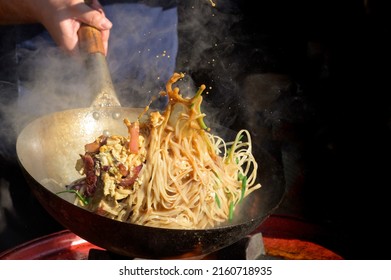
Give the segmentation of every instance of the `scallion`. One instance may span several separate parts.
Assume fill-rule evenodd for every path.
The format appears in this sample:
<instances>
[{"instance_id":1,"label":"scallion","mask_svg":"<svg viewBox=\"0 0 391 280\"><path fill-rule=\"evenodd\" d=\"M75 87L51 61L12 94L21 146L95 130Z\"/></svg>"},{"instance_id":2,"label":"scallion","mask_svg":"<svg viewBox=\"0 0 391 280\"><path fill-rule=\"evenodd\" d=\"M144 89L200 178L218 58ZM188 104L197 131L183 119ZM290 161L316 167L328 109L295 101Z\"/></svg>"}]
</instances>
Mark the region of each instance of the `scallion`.
<instances>
[{"instance_id":1,"label":"scallion","mask_svg":"<svg viewBox=\"0 0 391 280\"><path fill-rule=\"evenodd\" d=\"M77 197L81 200L84 205L88 205L89 201L88 198L84 197L79 191L75 190L67 190L59 192L58 192L55 194L70 193L75 193Z\"/></svg>"},{"instance_id":2,"label":"scallion","mask_svg":"<svg viewBox=\"0 0 391 280\"><path fill-rule=\"evenodd\" d=\"M234 203L232 200L229 207L229 215L228 217L229 221L232 221L233 217L234 207Z\"/></svg>"},{"instance_id":3,"label":"scallion","mask_svg":"<svg viewBox=\"0 0 391 280\"><path fill-rule=\"evenodd\" d=\"M242 177L241 181L242 181L241 193L241 197L239 201L239 203L242 202L242 201L244 197L247 186L247 176L242 175L241 177Z\"/></svg>"},{"instance_id":4,"label":"scallion","mask_svg":"<svg viewBox=\"0 0 391 280\"><path fill-rule=\"evenodd\" d=\"M221 207L221 203L219 198L217 194L215 194L215 199L217 204L220 209Z\"/></svg>"}]
</instances>

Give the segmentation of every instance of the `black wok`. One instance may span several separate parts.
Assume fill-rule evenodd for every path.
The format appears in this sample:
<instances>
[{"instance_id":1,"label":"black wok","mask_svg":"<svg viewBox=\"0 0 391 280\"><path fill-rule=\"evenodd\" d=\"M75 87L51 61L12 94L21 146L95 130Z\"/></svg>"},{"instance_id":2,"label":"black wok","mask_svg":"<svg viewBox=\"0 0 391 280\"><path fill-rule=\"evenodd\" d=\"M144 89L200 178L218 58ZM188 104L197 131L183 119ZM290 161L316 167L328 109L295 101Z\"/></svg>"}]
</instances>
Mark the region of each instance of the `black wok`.
<instances>
[{"instance_id":1,"label":"black wok","mask_svg":"<svg viewBox=\"0 0 391 280\"><path fill-rule=\"evenodd\" d=\"M90 212L73 204L73 195L69 194L60 196L56 194L64 189L66 185L81 177L75 170L75 164L80 154L84 154L84 144L91 142L98 136L104 133L127 135L127 129L123 122L124 116L131 120L135 120L139 114L141 109L133 108L124 108L119 105L114 92L109 90L97 94L97 98L90 108L75 109L58 112L38 118L27 125L20 133L17 140L17 155L20 164L33 193L46 210L60 223L74 233L88 241L111 252L126 256L152 259L171 258L192 258L210 253L232 244L254 231L260 224L278 205L282 198L285 191L285 185L281 168L272 157L260 149L256 156L260 166L258 177L262 188L253 193L243 201L241 206L235 212L233 221L218 227L202 230L180 230L149 227L116 221ZM106 72L105 83L99 87L110 87L110 79ZM99 65L95 68L106 68Z\"/></svg>"}]
</instances>

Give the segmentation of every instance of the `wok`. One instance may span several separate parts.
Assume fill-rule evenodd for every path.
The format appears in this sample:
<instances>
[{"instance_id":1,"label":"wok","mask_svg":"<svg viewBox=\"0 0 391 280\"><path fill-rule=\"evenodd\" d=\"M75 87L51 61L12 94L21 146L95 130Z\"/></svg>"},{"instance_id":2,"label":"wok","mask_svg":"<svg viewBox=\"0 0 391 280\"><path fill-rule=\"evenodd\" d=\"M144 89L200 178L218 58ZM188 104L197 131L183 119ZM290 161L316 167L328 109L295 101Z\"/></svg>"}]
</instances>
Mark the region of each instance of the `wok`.
<instances>
[{"instance_id":1,"label":"wok","mask_svg":"<svg viewBox=\"0 0 391 280\"><path fill-rule=\"evenodd\" d=\"M187 230L150 227L117 221L95 214L73 204L73 194L57 195L66 185L81 177L75 169L75 164L80 154L84 154L84 144L91 142L98 136L104 133L127 135L127 129L123 122L124 117L135 121L142 109L121 107L113 89L101 45L97 52L89 50L90 61L97 72L92 75L99 78L95 81L100 89L91 107L67 110L46 115L34 120L25 127L18 136L16 146L19 163L32 192L45 209L61 224L82 238L111 252L125 256L152 259L195 258L218 250L233 244L252 232L267 218L280 202L285 191L285 185L281 168L277 162L265 151L259 148L256 157L260 165L258 177L262 187L242 201L240 208L235 211L234 218L231 222L213 228L201 230ZM86 26L87 32L99 37L98 31ZM95 44L90 42L86 45Z\"/></svg>"}]
</instances>

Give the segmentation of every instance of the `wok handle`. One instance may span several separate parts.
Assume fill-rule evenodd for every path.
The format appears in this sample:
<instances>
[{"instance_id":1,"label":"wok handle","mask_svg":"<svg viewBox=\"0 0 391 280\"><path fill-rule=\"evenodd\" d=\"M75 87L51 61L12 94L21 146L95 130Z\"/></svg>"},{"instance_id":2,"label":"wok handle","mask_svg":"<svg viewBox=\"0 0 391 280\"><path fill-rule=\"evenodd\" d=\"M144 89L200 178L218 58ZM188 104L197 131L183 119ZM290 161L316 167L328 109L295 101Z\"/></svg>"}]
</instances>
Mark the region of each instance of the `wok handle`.
<instances>
[{"instance_id":1,"label":"wok handle","mask_svg":"<svg viewBox=\"0 0 391 280\"><path fill-rule=\"evenodd\" d=\"M100 53L104 55L105 55L105 52L102 39L100 30L87 24L81 23L81 25L78 31L79 46L81 50L88 54ZM92 0L84 0L85 4L90 6L92 4Z\"/></svg>"},{"instance_id":2,"label":"wok handle","mask_svg":"<svg viewBox=\"0 0 391 280\"><path fill-rule=\"evenodd\" d=\"M104 47L103 44L100 30L86 24L82 24L79 30L78 31L79 45L82 51L86 52L88 54L100 53L103 55L105 55Z\"/></svg>"},{"instance_id":3,"label":"wok handle","mask_svg":"<svg viewBox=\"0 0 391 280\"><path fill-rule=\"evenodd\" d=\"M79 44L80 50L86 54L86 64L88 72L88 78L90 81L92 93L96 96L92 103L92 107L116 107L121 105L117 97L108 67L102 38L101 31L96 28L86 24L81 24L78 32ZM91 5L91 1L85 1L86 5Z\"/></svg>"}]
</instances>

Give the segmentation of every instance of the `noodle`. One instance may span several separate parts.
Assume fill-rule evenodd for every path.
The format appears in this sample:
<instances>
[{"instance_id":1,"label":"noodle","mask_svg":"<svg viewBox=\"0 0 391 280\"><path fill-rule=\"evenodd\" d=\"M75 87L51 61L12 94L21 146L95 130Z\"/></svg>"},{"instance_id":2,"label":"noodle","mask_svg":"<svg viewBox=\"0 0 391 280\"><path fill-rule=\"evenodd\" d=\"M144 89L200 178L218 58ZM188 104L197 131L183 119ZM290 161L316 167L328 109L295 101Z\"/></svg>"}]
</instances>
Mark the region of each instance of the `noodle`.
<instances>
[{"instance_id":1,"label":"noodle","mask_svg":"<svg viewBox=\"0 0 391 280\"><path fill-rule=\"evenodd\" d=\"M77 169L86 178L70 185L68 189L76 190L89 200L87 205L76 196L77 204L101 215L124 222L157 227L189 229L202 229L212 227L231 219L235 208L242 200L261 186L256 180L258 166L252 153L252 144L250 134L247 130L240 130L232 142L227 143L220 137L211 133L203 121L205 114L201 113L202 93L206 86L202 86L193 98L183 98L178 89L171 86L185 75L175 73L168 82L164 94L169 96L169 103L164 113L150 111L147 122L138 120L132 124L128 119L123 120L129 131L128 137L118 136L99 136L94 143L86 144L86 153L78 160Z\"/></svg>"}]
</instances>

